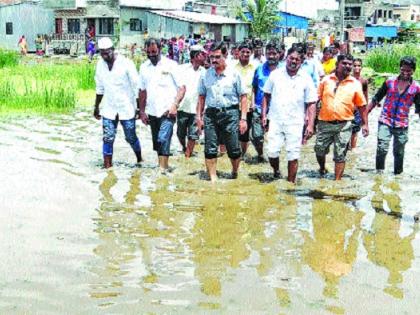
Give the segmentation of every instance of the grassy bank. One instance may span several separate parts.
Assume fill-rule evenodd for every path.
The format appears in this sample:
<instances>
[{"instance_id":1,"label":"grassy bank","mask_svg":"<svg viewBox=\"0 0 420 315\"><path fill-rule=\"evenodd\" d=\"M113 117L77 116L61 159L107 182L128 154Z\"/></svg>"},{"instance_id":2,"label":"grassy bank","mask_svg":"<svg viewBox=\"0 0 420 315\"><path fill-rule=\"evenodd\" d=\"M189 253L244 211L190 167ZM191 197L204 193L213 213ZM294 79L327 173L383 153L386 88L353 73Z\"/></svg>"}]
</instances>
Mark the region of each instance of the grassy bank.
<instances>
[{"instance_id":1,"label":"grassy bank","mask_svg":"<svg viewBox=\"0 0 420 315\"><path fill-rule=\"evenodd\" d=\"M0 69L6 67L10 67L17 66L19 61L19 56L17 52L12 51L8 51L0 49Z\"/></svg>"},{"instance_id":2,"label":"grassy bank","mask_svg":"<svg viewBox=\"0 0 420 315\"><path fill-rule=\"evenodd\" d=\"M400 59L404 56L413 56L417 58L417 63L420 63L420 50L416 44L406 44L402 45L387 45L383 47L374 49L368 53L365 62L365 66L372 68L374 72L381 73L386 73L399 74L399 67ZM415 80L420 80L420 67L418 66L414 75Z\"/></svg>"},{"instance_id":3,"label":"grassy bank","mask_svg":"<svg viewBox=\"0 0 420 315\"><path fill-rule=\"evenodd\" d=\"M63 64L42 63L38 64L24 64L7 66L0 69L0 112L26 111L44 113L67 112L75 108L77 100L76 95L77 91L94 89L95 85L94 80L94 76L95 66L91 64L76 62L75 63Z\"/></svg>"}]
</instances>

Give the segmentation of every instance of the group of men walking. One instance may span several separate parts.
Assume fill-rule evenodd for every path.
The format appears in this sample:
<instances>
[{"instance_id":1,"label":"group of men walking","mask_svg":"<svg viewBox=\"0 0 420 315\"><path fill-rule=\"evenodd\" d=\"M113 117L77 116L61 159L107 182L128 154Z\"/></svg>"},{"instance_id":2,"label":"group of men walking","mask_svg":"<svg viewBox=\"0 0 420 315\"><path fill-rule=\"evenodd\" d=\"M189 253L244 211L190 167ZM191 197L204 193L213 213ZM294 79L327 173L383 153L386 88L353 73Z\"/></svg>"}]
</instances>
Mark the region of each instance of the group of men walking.
<instances>
[{"instance_id":1,"label":"group of men walking","mask_svg":"<svg viewBox=\"0 0 420 315\"><path fill-rule=\"evenodd\" d=\"M204 151L206 168L212 182L217 180L217 160L221 145L225 147L232 166L231 178L237 178L241 157L245 156L250 140L257 151L259 163L264 161L264 139L267 138L266 149L274 177L280 178L279 158L280 150L285 146L288 163L287 181L295 183L301 146L316 133L315 152L321 176L326 173L325 162L330 147L333 143L336 181L342 178L345 166L346 155L354 129L355 118L360 118L363 136L369 135L368 114L386 96L385 102L379 122L376 168L383 171L390 140L394 136L395 175L403 171L404 146L407 141L408 115L411 106L415 104L416 112L420 114L420 86L412 78L417 62L412 56L401 59L399 76L386 81L368 105L367 92L359 72L352 76L355 61L350 54L337 55L335 71L320 80L322 66L313 55L313 46L295 44L288 50L285 58L285 46L276 42L269 42L265 48L265 58L255 58L251 60L254 48L250 42L245 42L238 46L238 55L229 59L226 45L222 42L214 42L207 53L200 45L190 47L190 63L180 66L161 55L161 45L158 39L147 39L145 47L148 60L142 64L138 73L131 61L115 53L110 39L102 38L98 44L102 59L98 63L96 73L97 92L94 115L98 120L102 115L104 167L112 166L112 149L118 123L122 124L126 139L135 153L138 163L142 160L140 143L135 131L136 117L151 128L153 148L157 153L160 168L163 172L168 171L171 141L174 126L177 121L177 135L186 157L190 157L200 134L204 131ZM210 59L210 66L207 70L203 68L206 57Z\"/></svg>"}]
</instances>

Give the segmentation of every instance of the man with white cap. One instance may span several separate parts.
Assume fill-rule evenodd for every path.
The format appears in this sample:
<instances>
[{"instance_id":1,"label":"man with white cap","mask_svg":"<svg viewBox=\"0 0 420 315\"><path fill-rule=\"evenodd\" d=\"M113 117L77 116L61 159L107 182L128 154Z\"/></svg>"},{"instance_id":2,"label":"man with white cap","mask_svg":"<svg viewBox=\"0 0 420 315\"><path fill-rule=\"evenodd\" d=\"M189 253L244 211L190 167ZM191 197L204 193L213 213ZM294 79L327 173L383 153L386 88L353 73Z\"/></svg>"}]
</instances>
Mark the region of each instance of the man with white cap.
<instances>
[{"instance_id":1,"label":"man with white cap","mask_svg":"<svg viewBox=\"0 0 420 315\"><path fill-rule=\"evenodd\" d=\"M115 53L113 44L110 38L106 37L98 40L98 46L102 59L97 62L95 78L96 84L96 98L94 110L94 117L99 120L102 116L103 126L103 146L104 168L112 167L113 145L117 130L118 122L121 122L124 132L126 141L130 144L136 156L138 163L142 161L140 142L136 134L136 113L138 90L138 77L134 63L122 56ZM102 102L101 110L99 110L99 106Z\"/></svg>"},{"instance_id":2,"label":"man with white cap","mask_svg":"<svg viewBox=\"0 0 420 315\"><path fill-rule=\"evenodd\" d=\"M159 39L150 38L145 43L148 60L141 65L139 73L139 94L140 116L143 123L151 127L153 145L153 149L157 152L160 168L162 173L166 173L169 167L168 163L170 154L170 146L173 133L173 127L175 123L178 108L185 94L186 89L179 75L178 66L176 63L166 58L161 58L161 43Z\"/></svg>"},{"instance_id":3,"label":"man with white cap","mask_svg":"<svg viewBox=\"0 0 420 315\"><path fill-rule=\"evenodd\" d=\"M203 67L205 56L205 51L201 45L194 45L190 47L190 63L184 64L180 66L180 73L182 76L186 86L186 93L184 98L180 105L177 115L177 135L186 157L188 158L192 155L195 143L199 138L199 131L195 120L198 97L198 83L202 74L206 71ZM186 137L188 140L186 143Z\"/></svg>"}]
</instances>

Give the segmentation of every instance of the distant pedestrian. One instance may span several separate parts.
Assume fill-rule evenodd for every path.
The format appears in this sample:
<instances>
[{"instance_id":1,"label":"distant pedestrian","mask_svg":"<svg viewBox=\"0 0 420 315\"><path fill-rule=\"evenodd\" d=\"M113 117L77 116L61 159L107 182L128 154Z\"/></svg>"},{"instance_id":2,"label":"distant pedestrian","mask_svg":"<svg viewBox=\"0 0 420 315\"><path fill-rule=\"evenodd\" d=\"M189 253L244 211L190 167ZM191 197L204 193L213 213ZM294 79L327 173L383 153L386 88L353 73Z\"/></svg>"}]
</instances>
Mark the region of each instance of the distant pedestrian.
<instances>
[{"instance_id":1,"label":"distant pedestrian","mask_svg":"<svg viewBox=\"0 0 420 315\"><path fill-rule=\"evenodd\" d=\"M185 86L179 75L177 63L161 56L161 44L158 39L150 38L145 43L148 60L141 65L139 73L140 95L139 93L140 111L140 118L145 125L150 125L152 134L153 148L157 153L159 166L162 173L166 173L169 168L170 147L173 133L173 129L176 119L178 108L185 94Z\"/></svg>"},{"instance_id":2,"label":"distant pedestrian","mask_svg":"<svg viewBox=\"0 0 420 315\"><path fill-rule=\"evenodd\" d=\"M362 130L364 137L368 136L369 132L367 117L366 102L362 89L361 83L351 75L353 63L353 57L350 55L339 55L337 59L337 67L335 73L328 75L322 80L318 91L321 102L315 147L315 152L318 163L320 167L320 175L323 176L326 172L325 164L330 145L334 144L335 179L339 181L342 177L345 167L347 147L351 137L352 127L351 121L354 119L354 111L357 107L362 117Z\"/></svg>"},{"instance_id":3,"label":"distant pedestrian","mask_svg":"<svg viewBox=\"0 0 420 315\"><path fill-rule=\"evenodd\" d=\"M420 85L412 78L413 74L416 69L416 58L407 56L401 59L400 64L400 73L398 77L387 79L382 86L377 92L369 105L369 112L376 106L380 106L380 101L385 97L383 108L379 119L378 136L376 156L376 169L382 172L385 168L385 161L388 151L391 138L393 138L394 174L399 174L403 172L405 145L408 141L409 112L412 105L415 104L415 112L420 115Z\"/></svg>"},{"instance_id":4,"label":"distant pedestrian","mask_svg":"<svg viewBox=\"0 0 420 315\"><path fill-rule=\"evenodd\" d=\"M328 75L335 71L336 65L336 60L333 56L332 51L332 49L328 47L325 47L323 51L323 56L321 61L322 63L323 70L326 76L327 75Z\"/></svg>"},{"instance_id":5,"label":"distant pedestrian","mask_svg":"<svg viewBox=\"0 0 420 315\"><path fill-rule=\"evenodd\" d=\"M18 45L19 46L21 55L26 56L28 51L28 48L27 41L24 35L23 35L19 38Z\"/></svg>"},{"instance_id":6,"label":"distant pedestrian","mask_svg":"<svg viewBox=\"0 0 420 315\"><path fill-rule=\"evenodd\" d=\"M103 149L104 167L108 168L112 166L113 146L117 130L118 123L121 122L124 132L126 141L129 143L135 154L138 163L142 161L140 142L136 134L136 114L138 90L138 77L134 63L130 60L114 52L113 44L110 38L104 37L99 40L98 46L102 59L97 62L95 78L96 84L96 98L94 110L94 117L99 120L102 116L103 128ZM102 101L102 110L98 109Z\"/></svg>"}]
</instances>

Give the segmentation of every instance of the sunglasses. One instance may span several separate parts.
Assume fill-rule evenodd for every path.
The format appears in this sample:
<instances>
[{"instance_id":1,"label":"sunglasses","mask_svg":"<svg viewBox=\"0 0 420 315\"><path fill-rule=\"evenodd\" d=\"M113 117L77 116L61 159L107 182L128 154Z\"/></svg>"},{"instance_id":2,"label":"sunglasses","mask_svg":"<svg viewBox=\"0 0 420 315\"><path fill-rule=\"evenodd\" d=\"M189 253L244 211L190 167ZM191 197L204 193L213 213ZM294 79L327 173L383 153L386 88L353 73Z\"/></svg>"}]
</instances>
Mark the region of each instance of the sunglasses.
<instances>
[{"instance_id":1,"label":"sunglasses","mask_svg":"<svg viewBox=\"0 0 420 315\"><path fill-rule=\"evenodd\" d=\"M222 57L222 55L210 55L209 58L212 59L221 59Z\"/></svg>"}]
</instances>

